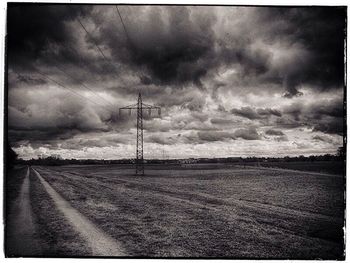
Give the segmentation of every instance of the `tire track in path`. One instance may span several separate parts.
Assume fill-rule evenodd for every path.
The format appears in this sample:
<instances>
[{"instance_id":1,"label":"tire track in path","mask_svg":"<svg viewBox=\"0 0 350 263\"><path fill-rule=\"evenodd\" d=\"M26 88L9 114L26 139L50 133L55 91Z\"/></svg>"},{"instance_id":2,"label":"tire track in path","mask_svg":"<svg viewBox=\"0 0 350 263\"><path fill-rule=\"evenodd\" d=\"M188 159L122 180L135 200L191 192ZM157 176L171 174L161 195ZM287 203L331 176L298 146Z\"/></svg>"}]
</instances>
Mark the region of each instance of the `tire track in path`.
<instances>
[{"instance_id":1,"label":"tire track in path","mask_svg":"<svg viewBox=\"0 0 350 263\"><path fill-rule=\"evenodd\" d=\"M87 218L71 206L60 194L56 192L44 178L34 169L33 169L42 184L47 192L53 200L57 207L60 212L62 212L65 217L68 221L87 243L88 246L91 247L93 256L126 256L126 253L120 244L115 240L110 237L106 234L100 229L96 226Z\"/></svg>"},{"instance_id":2,"label":"tire track in path","mask_svg":"<svg viewBox=\"0 0 350 263\"><path fill-rule=\"evenodd\" d=\"M7 249L8 256L29 256L40 255L41 251L38 239L35 236L35 226L33 218L33 213L31 208L30 199L30 182L29 177L30 169L31 168L27 167L27 171L21 187L19 195L15 202L15 206L14 207L9 215L8 226L8 247L8 251Z\"/></svg>"}]
</instances>

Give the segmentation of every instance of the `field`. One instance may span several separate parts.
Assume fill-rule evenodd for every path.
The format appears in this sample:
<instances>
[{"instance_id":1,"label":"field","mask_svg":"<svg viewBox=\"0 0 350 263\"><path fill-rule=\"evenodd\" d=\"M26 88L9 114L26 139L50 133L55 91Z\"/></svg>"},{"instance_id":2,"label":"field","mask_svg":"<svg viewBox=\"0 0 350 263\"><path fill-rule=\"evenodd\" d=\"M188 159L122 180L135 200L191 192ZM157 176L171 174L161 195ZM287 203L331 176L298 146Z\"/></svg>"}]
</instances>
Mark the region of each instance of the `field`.
<instances>
[{"instance_id":1,"label":"field","mask_svg":"<svg viewBox=\"0 0 350 263\"><path fill-rule=\"evenodd\" d=\"M261 162L259 165L263 167L271 167L287 169L316 172L334 174L342 174L344 170L345 165L343 161L317 161L313 162L307 161L295 161L291 162Z\"/></svg>"},{"instance_id":2,"label":"field","mask_svg":"<svg viewBox=\"0 0 350 263\"><path fill-rule=\"evenodd\" d=\"M30 168L24 167L15 169L7 177L23 178L25 173L29 170L30 192L30 201L35 228L31 234L39 243L40 255L49 256L99 256L94 247L94 239L90 240L73 220L74 216L84 218L83 224L97 228L96 235L100 238L110 238L116 241L115 247L120 246L119 256L144 257L196 257L302 259L344 259L343 227L344 223L344 177L340 174L336 175L254 167L231 166L225 165L148 166L144 177L135 176L131 165L113 165L39 166ZM7 195L9 206L20 185L12 179L8 181ZM11 252L11 223L7 228L7 255L19 255ZM59 194L62 200L55 200L43 180ZM7 218L8 222L14 217L15 211Z\"/></svg>"}]
</instances>

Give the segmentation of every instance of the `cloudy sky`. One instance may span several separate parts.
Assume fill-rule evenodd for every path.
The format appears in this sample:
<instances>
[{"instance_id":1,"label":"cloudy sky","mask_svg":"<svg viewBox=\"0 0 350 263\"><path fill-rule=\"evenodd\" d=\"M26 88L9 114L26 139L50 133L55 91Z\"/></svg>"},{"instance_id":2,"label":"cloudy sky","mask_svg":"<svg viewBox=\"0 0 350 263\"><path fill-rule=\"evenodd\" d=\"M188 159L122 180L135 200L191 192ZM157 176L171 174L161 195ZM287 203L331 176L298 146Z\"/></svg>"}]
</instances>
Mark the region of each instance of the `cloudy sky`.
<instances>
[{"instance_id":1,"label":"cloudy sky","mask_svg":"<svg viewBox=\"0 0 350 263\"><path fill-rule=\"evenodd\" d=\"M42 154L59 154L65 158L103 158L107 159L130 158L135 156L136 118L135 113L119 115L117 108L136 103L138 93L141 92L144 103L162 106L162 115L144 113L144 158L154 158L305 155L335 153L343 140L344 56L344 37L346 9L334 7L320 8L301 8L185 6L144 6L82 5L10 5L7 14L8 57L8 134L10 144L21 157L27 159Z\"/></svg>"}]
</instances>

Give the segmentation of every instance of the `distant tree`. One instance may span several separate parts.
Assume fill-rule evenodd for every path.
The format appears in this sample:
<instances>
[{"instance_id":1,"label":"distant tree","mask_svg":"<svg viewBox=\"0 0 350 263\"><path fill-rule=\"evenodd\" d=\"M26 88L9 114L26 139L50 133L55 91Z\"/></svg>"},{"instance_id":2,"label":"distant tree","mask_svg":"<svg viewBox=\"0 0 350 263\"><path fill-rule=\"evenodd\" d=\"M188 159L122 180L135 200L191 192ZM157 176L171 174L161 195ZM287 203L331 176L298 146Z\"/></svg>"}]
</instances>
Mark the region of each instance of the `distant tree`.
<instances>
[{"instance_id":1,"label":"distant tree","mask_svg":"<svg viewBox=\"0 0 350 263\"><path fill-rule=\"evenodd\" d=\"M7 142L7 148L6 159L7 163L6 164L7 168L13 168L14 165L18 157L18 155L11 147Z\"/></svg>"},{"instance_id":2,"label":"distant tree","mask_svg":"<svg viewBox=\"0 0 350 263\"><path fill-rule=\"evenodd\" d=\"M337 151L337 156L341 158L344 158L345 156L345 150L343 146L341 147L339 147Z\"/></svg>"}]
</instances>

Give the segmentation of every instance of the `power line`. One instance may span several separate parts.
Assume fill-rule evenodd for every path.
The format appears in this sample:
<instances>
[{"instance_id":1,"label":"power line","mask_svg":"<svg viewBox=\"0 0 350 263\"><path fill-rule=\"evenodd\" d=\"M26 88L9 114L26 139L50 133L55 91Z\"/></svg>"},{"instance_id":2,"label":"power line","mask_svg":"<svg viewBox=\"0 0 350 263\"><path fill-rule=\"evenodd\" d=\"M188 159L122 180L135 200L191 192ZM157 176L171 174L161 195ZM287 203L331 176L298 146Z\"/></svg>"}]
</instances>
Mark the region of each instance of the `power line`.
<instances>
[{"instance_id":1,"label":"power line","mask_svg":"<svg viewBox=\"0 0 350 263\"><path fill-rule=\"evenodd\" d=\"M114 105L96 93L95 92L94 90L90 88L86 85L80 80L78 78L74 77L70 74L69 74L57 65L57 62L55 65L56 68L70 78L74 80L79 82L82 86L91 92L102 100L108 104L112 107L114 107ZM64 43L60 43L67 49L69 49L74 52L75 52L77 56L78 56L80 61L82 60L80 56L76 51L74 48L68 46ZM97 104L101 106L103 105ZM54 81L53 79L52 81ZM39 73L40 75L40 72Z\"/></svg>"},{"instance_id":2,"label":"power line","mask_svg":"<svg viewBox=\"0 0 350 263\"><path fill-rule=\"evenodd\" d=\"M96 105L97 105L104 108L106 111L110 111L110 109L105 108L105 106L99 104L92 100L91 100L88 98L69 88L55 80L51 78L45 74L40 72L41 71L36 70L37 73L50 80L60 86L70 91L76 95L93 103Z\"/></svg>"},{"instance_id":3,"label":"power line","mask_svg":"<svg viewBox=\"0 0 350 263\"><path fill-rule=\"evenodd\" d=\"M94 44L100 53L106 61L108 63L113 67L116 68L105 55L95 40L86 28L78 17L76 17L77 20L86 33L92 40ZM44 74L38 71L37 71L39 74L50 80L60 86L72 92L78 96L87 100L88 100L96 105L103 107L105 107L85 97L71 89L58 82ZM77 81L79 81L82 86L90 91L98 97L107 103L111 106L114 107L110 102L106 100L96 93L90 88L81 81L67 73L56 65L56 68L69 77ZM78 53L75 48L67 46L65 43L60 43L67 49L69 49L75 53L79 58L80 62L82 62L81 56ZM119 16L123 25L124 30L130 43L131 43L130 39L126 30L126 28L118 9L118 7L116 6ZM118 79L125 85L126 85L123 79ZM18 72L17 75L19 75Z\"/></svg>"},{"instance_id":4,"label":"power line","mask_svg":"<svg viewBox=\"0 0 350 263\"><path fill-rule=\"evenodd\" d=\"M110 59L107 58L95 40L86 28L78 17L77 18L77 19L79 23L86 33L92 40L94 44L103 57L107 63L113 67L113 68L118 69L118 66L114 65L114 63L112 63ZM118 81L121 81L126 87L127 85L123 79L121 78L119 78Z\"/></svg>"},{"instance_id":5,"label":"power line","mask_svg":"<svg viewBox=\"0 0 350 263\"><path fill-rule=\"evenodd\" d=\"M78 79L72 76L60 68L56 65L55 66L56 68L63 73L72 79L78 81L82 86L90 91L102 100L111 106L114 107L114 105L96 93L90 88L81 81Z\"/></svg>"},{"instance_id":6,"label":"power line","mask_svg":"<svg viewBox=\"0 0 350 263\"><path fill-rule=\"evenodd\" d=\"M86 33L92 40L94 44L105 60L106 62L116 69L118 68L117 66L110 62L112 61L106 57L102 50L99 46L94 38L83 24L79 18L80 17L76 17L76 18L78 22ZM122 24L127 39L129 43L132 47L135 47L132 42L127 31L125 24L122 17L120 13L117 5L115 6ZM126 87L127 85L123 79L119 77L118 81L121 81Z\"/></svg>"},{"instance_id":7,"label":"power line","mask_svg":"<svg viewBox=\"0 0 350 263\"><path fill-rule=\"evenodd\" d=\"M120 19L125 33L127 39L130 44L133 45L128 33L126 27L124 23L121 15L117 5L115 6Z\"/></svg>"},{"instance_id":8,"label":"power line","mask_svg":"<svg viewBox=\"0 0 350 263\"><path fill-rule=\"evenodd\" d=\"M67 49L71 50L72 52L76 54L77 57L79 57L79 61L81 65L82 64L86 65L88 64L84 62L79 53L75 48L71 46L64 43L61 43L61 45ZM120 81L126 86L126 84L123 79L117 79Z\"/></svg>"},{"instance_id":9,"label":"power line","mask_svg":"<svg viewBox=\"0 0 350 263\"><path fill-rule=\"evenodd\" d=\"M103 57L106 61L108 63L114 68L118 68L113 64L111 63L109 59L107 59L107 58L95 40L82 23L78 17L77 16L77 20L82 27L86 33L92 40L94 44Z\"/></svg>"},{"instance_id":10,"label":"power line","mask_svg":"<svg viewBox=\"0 0 350 263\"><path fill-rule=\"evenodd\" d=\"M132 41L128 32L126 26L119 10L118 5L115 5L117 12L118 15L120 19L124 32L126 36L127 41L132 48L135 49L136 47L133 43L133 41ZM148 95L149 93L146 89L146 94Z\"/></svg>"}]
</instances>

